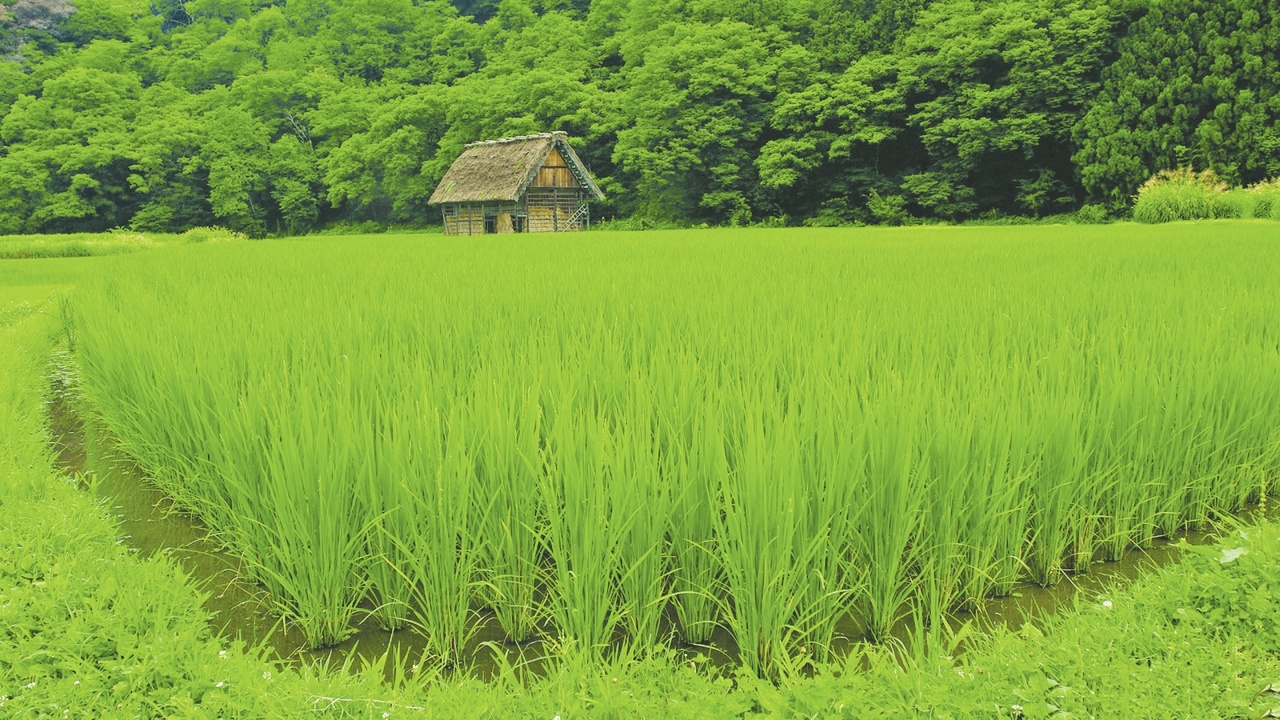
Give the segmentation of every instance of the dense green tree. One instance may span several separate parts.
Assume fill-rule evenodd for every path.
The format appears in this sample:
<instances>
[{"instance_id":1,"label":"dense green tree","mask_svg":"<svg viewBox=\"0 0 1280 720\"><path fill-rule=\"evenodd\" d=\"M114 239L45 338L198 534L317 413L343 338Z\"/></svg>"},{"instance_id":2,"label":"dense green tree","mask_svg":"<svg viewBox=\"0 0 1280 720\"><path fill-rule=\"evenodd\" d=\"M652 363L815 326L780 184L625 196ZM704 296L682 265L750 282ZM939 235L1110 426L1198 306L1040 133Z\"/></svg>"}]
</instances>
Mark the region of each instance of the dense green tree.
<instances>
[{"instance_id":1,"label":"dense green tree","mask_svg":"<svg viewBox=\"0 0 1280 720\"><path fill-rule=\"evenodd\" d=\"M839 72L866 54L891 52L901 38L914 24L916 16L930 4L929 0L816 0L812 8L812 18L807 45L816 57L820 58L826 70Z\"/></svg>"},{"instance_id":2,"label":"dense green tree","mask_svg":"<svg viewBox=\"0 0 1280 720\"><path fill-rule=\"evenodd\" d=\"M427 86L367 107L368 116L362 114L355 119L362 126L326 155L323 161L325 183L328 187L328 201L347 210L354 217L384 221L412 222L430 216L426 201L442 173L430 175L423 172L423 164L435 156L441 138L446 128L445 87Z\"/></svg>"},{"instance_id":3,"label":"dense green tree","mask_svg":"<svg viewBox=\"0 0 1280 720\"><path fill-rule=\"evenodd\" d=\"M1050 0L946 0L930 5L891 55L874 53L861 58L838 76L828 76L798 93L780 96L773 122L785 135L765 148L759 161L763 183L772 188L793 188L807 175L842 192L863 193L863 198L827 197L825 207L850 213L864 198L900 197L920 213L957 220L985 210L1036 214L1070 208L1077 202L1070 144L1072 126L1095 92L1108 45L1112 21L1109 7L1087 0L1063 3ZM821 187L809 182L798 188L811 198L822 195Z\"/></svg>"},{"instance_id":4,"label":"dense green tree","mask_svg":"<svg viewBox=\"0 0 1280 720\"><path fill-rule=\"evenodd\" d=\"M277 220L275 230L296 234L304 233L314 228L318 219L321 201L321 172L314 148L294 135L285 135L271 144L267 173L270 180L270 192Z\"/></svg>"},{"instance_id":5,"label":"dense green tree","mask_svg":"<svg viewBox=\"0 0 1280 720\"><path fill-rule=\"evenodd\" d=\"M960 218L980 209L1037 214L1050 210L1065 210L1075 204L1073 170L1069 155L1071 127L1096 91L1112 24L1109 8L1091 0L1007 0L985 4L967 0L950 0L934 4L904 41L900 54L899 81L911 110L906 122L917 131L930 163L903 178L902 189L919 207L944 217Z\"/></svg>"},{"instance_id":6,"label":"dense green tree","mask_svg":"<svg viewBox=\"0 0 1280 720\"><path fill-rule=\"evenodd\" d=\"M62 24L67 38L79 45L84 45L96 39L130 40L138 30L137 24L140 19L150 14L148 3L144 0L75 0L74 4L75 12L69 15Z\"/></svg>"},{"instance_id":7,"label":"dense green tree","mask_svg":"<svg viewBox=\"0 0 1280 720\"><path fill-rule=\"evenodd\" d=\"M135 229L158 231L176 231L195 226L211 225L215 222L209 200L207 165L199 161L206 138L201 98L171 83L165 82L151 85L143 91L132 140L133 161L128 183L143 203L130 222Z\"/></svg>"},{"instance_id":8,"label":"dense green tree","mask_svg":"<svg viewBox=\"0 0 1280 720\"><path fill-rule=\"evenodd\" d=\"M1249 182L1280 175L1280 25L1280 7L1273 0L1161 0L1129 26L1119 43L1117 60L1105 71L1102 89L1074 130L1080 149L1075 158L1083 184L1093 197L1118 207L1126 205L1139 186L1155 171L1185 166L1214 170L1232 182Z\"/></svg>"},{"instance_id":9,"label":"dense green tree","mask_svg":"<svg viewBox=\"0 0 1280 720\"><path fill-rule=\"evenodd\" d=\"M136 116L141 87L140 78L125 67L124 47L117 41L98 40L84 56L91 66L76 65L42 84L39 96L25 95L16 100L0 125L4 146L0 154L0 232L48 230L63 231L104 229L124 223L135 209L127 191L130 128Z\"/></svg>"},{"instance_id":10,"label":"dense green tree","mask_svg":"<svg viewBox=\"0 0 1280 720\"><path fill-rule=\"evenodd\" d=\"M627 75L627 86L618 99L623 117L613 157L627 188L624 207L631 212L665 220L689 218L736 223L749 222L757 212L768 212L761 199L754 160L765 138L771 104L780 85L796 84L815 63L806 51L779 32L765 31L738 21L723 21L712 24L693 23L671 24L647 34L650 39L639 63Z\"/></svg>"}]
</instances>

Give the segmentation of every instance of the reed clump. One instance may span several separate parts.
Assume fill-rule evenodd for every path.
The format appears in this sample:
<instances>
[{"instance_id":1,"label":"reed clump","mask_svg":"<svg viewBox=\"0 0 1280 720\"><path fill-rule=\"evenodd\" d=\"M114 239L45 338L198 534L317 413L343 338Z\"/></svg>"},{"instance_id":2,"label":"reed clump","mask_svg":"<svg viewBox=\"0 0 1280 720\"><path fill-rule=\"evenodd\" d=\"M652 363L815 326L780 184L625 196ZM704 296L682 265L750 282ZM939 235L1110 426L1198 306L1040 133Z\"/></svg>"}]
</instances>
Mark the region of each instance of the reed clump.
<instances>
[{"instance_id":1,"label":"reed clump","mask_svg":"<svg viewBox=\"0 0 1280 720\"><path fill-rule=\"evenodd\" d=\"M1249 217L1260 219L1271 219L1280 220L1280 179L1269 179L1255 184L1245 189L1244 194L1250 208Z\"/></svg>"},{"instance_id":2,"label":"reed clump","mask_svg":"<svg viewBox=\"0 0 1280 720\"><path fill-rule=\"evenodd\" d=\"M1134 199L1133 216L1139 222L1153 224L1187 220L1218 219L1280 219L1280 180L1266 180L1245 188L1232 188L1212 170L1197 172L1189 167L1159 172L1142 185Z\"/></svg>"}]
</instances>

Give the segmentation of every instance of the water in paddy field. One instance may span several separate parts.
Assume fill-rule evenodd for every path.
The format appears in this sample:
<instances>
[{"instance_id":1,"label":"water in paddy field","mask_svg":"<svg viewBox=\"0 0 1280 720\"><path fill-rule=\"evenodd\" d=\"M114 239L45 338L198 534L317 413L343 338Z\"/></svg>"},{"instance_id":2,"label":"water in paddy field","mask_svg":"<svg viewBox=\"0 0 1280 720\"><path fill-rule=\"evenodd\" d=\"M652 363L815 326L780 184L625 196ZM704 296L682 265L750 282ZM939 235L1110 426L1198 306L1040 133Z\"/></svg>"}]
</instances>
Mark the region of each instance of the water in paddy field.
<instances>
[{"instance_id":1,"label":"water in paddy field","mask_svg":"<svg viewBox=\"0 0 1280 720\"><path fill-rule=\"evenodd\" d=\"M60 470L84 480L84 485L110 505L120 522L120 531L127 545L147 557L163 551L175 560L207 595L204 605L215 633L228 640L240 639L250 646L266 642L280 661L362 666L388 652L406 659L402 667L410 667L424 655L424 638L411 631L388 632L377 627L368 604L358 616L353 635L335 646L318 650L307 650L303 633L284 625L264 590L242 576L240 559L222 550L200 521L174 510L172 502L126 457L112 449L109 434L77 413L75 403L55 380L48 413ZM1086 574L1068 575L1058 585L1047 588L1027 583L1017 586L1012 596L987 600L977 613L956 613L948 619L954 629L969 621L982 630L1003 624L1015 630L1026 622L1069 608L1080 594L1097 597L1151 570L1177 561L1179 540L1205 545L1213 539L1208 532L1191 532L1156 541L1148 550L1130 550L1120 562L1095 562ZM475 658L471 670L480 677L491 677L499 670L494 653L505 651L507 663L538 673L541 651L536 641L519 647L506 643L496 620L489 613L480 613L480 628L468 654ZM736 664L737 648L730 633L718 627L707 647L684 647L688 660L701 653L714 665ZM857 619L846 617L838 627L846 649L866 636ZM910 626L903 622L893 635L909 646ZM1280 517L1280 503L1271 503L1267 516ZM390 675L399 671L389 662L385 670ZM1256 516L1257 508L1245 511L1245 517ZM665 630L673 628L674 619L668 617Z\"/></svg>"},{"instance_id":2,"label":"water in paddy field","mask_svg":"<svg viewBox=\"0 0 1280 720\"><path fill-rule=\"evenodd\" d=\"M176 511L170 498L146 480L144 474L130 459L112 448L110 434L93 421L84 419L62 389L54 387L49 405L50 425L59 468L68 475L81 478L83 486L107 503L116 515L125 544L147 558L161 551L168 554L207 596L203 606L211 615L210 625L215 633L228 640L240 639L250 646L266 642L280 661L304 663L322 662L340 665L351 659L355 667L383 656L389 649L408 659L407 668L421 659L426 645L422 636L410 631L389 632L378 627L372 616L373 605L366 605L351 636L339 644L319 650L308 650L303 632L284 624L266 592L242 573L240 559L222 549L200 520ZM493 657L494 647L507 649L507 661L537 670L537 642L522 648L506 643L498 622L484 613L470 653L476 659L472 670L482 677L496 675L498 666Z\"/></svg>"}]
</instances>

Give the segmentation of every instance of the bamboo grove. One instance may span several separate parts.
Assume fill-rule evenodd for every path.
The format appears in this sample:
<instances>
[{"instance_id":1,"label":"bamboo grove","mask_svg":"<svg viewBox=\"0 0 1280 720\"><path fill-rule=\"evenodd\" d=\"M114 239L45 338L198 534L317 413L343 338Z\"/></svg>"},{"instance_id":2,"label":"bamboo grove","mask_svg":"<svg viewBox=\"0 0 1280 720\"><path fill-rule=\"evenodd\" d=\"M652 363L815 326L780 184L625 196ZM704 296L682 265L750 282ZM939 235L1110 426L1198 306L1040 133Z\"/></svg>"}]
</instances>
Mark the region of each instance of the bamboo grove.
<instances>
[{"instance_id":1,"label":"bamboo grove","mask_svg":"<svg viewBox=\"0 0 1280 720\"><path fill-rule=\"evenodd\" d=\"M420 631L441 663L465 663L481 616L498 623L513 643L541 639L604 653L612 647L706 642L719 627L733 636L746 664L764 674L827 654L835 637L856 627L882 639L908 614L929 624L1029 580L1046 585L1280 490L1280 331L1274 321L1276 245L1264 226L1240 224L1230 238L1207 238L1200 226L1041 229L1031 244L1016 229L682 232L452 244L436 239L385 239L373 247L323 241L175 247L120 259L74 297L71 320L87 401L153 481L220 536L316 647L344 638L363 602L385 627Z\"/></svg>"}]
</instances>

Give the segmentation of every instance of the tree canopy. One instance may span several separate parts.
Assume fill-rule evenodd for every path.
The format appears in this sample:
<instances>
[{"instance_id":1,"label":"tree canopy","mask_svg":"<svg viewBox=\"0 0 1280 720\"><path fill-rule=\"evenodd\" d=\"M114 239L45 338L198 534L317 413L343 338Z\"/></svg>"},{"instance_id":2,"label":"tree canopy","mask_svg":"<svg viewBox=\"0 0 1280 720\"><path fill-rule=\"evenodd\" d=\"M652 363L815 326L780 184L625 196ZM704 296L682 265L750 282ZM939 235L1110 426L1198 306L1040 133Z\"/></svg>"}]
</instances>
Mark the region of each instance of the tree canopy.
<instances>
[{"instance_id":1,"label":"tree canopy","mask_svg":"<svg viewBox=\"0 0 1280 720\"><path fill-rule=\"evenodd\" d=\"M1099 202L1119 212L1144 180L1158 170L1187 165L1242 183L1280 175L1280 8L1265 0L456 0L0 0L0 232L82 231L118 227L172 231L215 223L251 233L301 233L335 221L423 224L437 220L425 201L454 158L471 141L532 132L566 130L609 198L597 214L679 222L901 222L910 217L958 220L986 214L1047 215Z\"/></svg>"}]
</instances>

